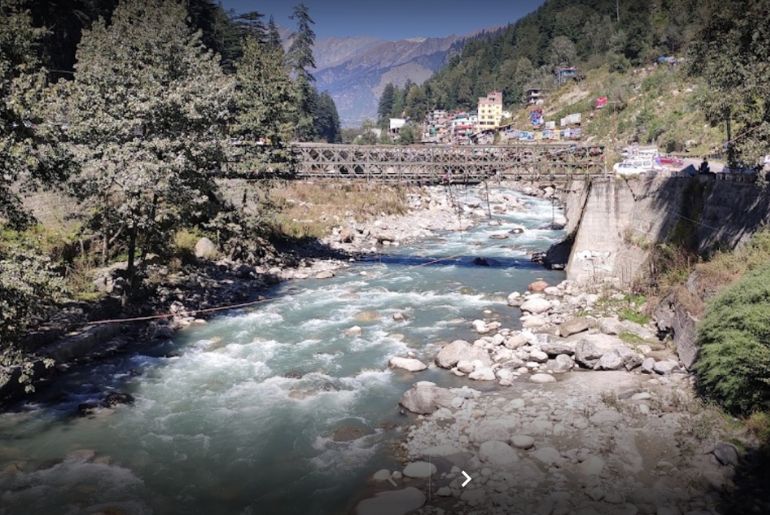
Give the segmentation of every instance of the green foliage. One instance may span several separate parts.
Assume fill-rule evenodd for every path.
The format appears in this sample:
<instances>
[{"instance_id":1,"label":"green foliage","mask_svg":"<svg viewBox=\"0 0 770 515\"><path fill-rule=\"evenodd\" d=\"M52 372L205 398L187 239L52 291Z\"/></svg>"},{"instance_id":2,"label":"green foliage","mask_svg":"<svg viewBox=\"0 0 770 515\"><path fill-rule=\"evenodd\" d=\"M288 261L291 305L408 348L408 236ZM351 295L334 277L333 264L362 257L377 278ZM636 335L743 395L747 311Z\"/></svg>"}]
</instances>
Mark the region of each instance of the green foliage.
<instances>
[{"instance_id":1,"label":"green foliage","mask_svg":"<svg viewBox=\"0 0 770 515\"><path fill-rule=\"evenodd\" d=\"M52 269L49 259L41 256L32 249L19 245L9 245L5 242L0 247L0 355L5 354L17 338L22 335L29 325L46 312L50 306L46 300L56 298L64 293L64 283Z\"/></svg>"},{"instance_id":2,"label":"green foliage","mask_svg":"<svg viewBox=\"0 0 770 515\"><path fill-rule=\"evenodd\" d=\"M636 323L641 325L645 325L650 322L650 317L640 312L636 309L627 307L622 309L619 313L619 318L622 320L628 320Z\"/></svg>"},{"instance_id":3,"label":"green foliage","mask_svg":"<svg viewBox=\"0 0 770 515\"><path fill-rule=\"evenodd\" d=\"M767 410L770 405L770 267L766 267L748 274L717 297L708 307L706 315L698 329L697 342L701 352L695 366L699 389L706 397L715 401L730 412L747 414L757 410Z\"/></svg>"},{"instance_id":4,"label":"green foliage","mask_svg":"<svg viewBox=\"0 0 770 515\"><path fill-rule=\"evenodd\" d=\"M141 248L143 253L166 244L166 233L181 221L206 217L216 186L208 171L218 169L223 158L222 141L223 131L231 105L233 82L223 74L216 57L201 45L199 34L186 24L187 12L181 4L172 1L126 0L114 11L110 25L101 20L84 32L78 51L75 79L59 88L63 101L58 114L68 127L66 133L79 173L71 180L72 189L89 215L88 223L102 234L105 241L115 240L124 244L128 251L128 274L133 280L136 251Z\"/></svg>"},{"instance_id":5,"label":"green foliage","mask_svg":"<svg viewBox=\"0 0 770 515\"><path fill-rule=\"evenodd\" d=\"M760 162L762 157L770 152L770 68L770 19L767 2L763 0L742 0L727 2L709 0L700 7L703 13L704 23L697 33L691 49L689 62L692 73L703 76L709 87L702 93L702 108L713 125L725 126L728 157L731 166L747 165L754 166Z\"/></svg>"},{"instance_id":6,"label":"green foliage","mask_svg":"<svg viewBox=\"0 0 770 515\"><path fill-rule=\"evenodd\" d=\"M259 163L281 163L290 161L290 153L287 146L293 131L293 123L296 118L296 102L295 89L284 68L282 51L260 42L255 37L247 37L243 45L243 55L237 66L236 78L235 104L237 115L231 131L233 135L260 143L256 157L243 164L250 169L259 169L252 161Z\"/></svg>"},{"instance_id":7,"label":"green foliage","mask_svg":"<svg viewBox=\"0 0 770 515\"><path fill-rule=\"evenodd\" d=\"M507 101L518 102L527 87L549 88L554 84L553 67L560 65L578 65L583 70L608 65L612 71L624 72L629 68L647 63L659 55L678 52L688 41L692 26L697 23L694 0L672 0L664 2L619 2L620 18L616 20L616 2L612 0L578 0L570 1L548 0L535 12L500 30L483 34L466 42L460 54L425 84L428 106L447 109L476 107L477 98L494 89L502 90Z\"/></svg>"},{"instance_id":8,"label":"green foliage","mask_svg":"<svg viewBox=\"0 0 770 515\"><path fill-rule=\"evenodd\" d=\"M36 53L37 46L46 32L42 29L33 27L31 13L22 9L21 2L13 0L0 0L0 223L6 222L19 229L32 221L31 217L23 210L17 194L18 189L28 189L60 179L66 171L66 161L60 147L56 145L58 128L45 124L42 111L45 93L45 75L39 65Z\"/></svg>"}]
</instances>

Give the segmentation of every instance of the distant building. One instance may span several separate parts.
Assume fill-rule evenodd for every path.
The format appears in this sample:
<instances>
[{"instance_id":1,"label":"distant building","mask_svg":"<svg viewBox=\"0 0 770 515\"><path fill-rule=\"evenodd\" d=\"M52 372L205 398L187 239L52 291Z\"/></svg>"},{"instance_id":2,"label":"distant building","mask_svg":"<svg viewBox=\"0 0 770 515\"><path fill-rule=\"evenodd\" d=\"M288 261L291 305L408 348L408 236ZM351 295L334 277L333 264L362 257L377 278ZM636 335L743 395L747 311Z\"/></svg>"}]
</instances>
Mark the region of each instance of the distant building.
<instances>
[{"instance_id":1,"label":"distant building","mask_svg":"<svg viewBox=\"0 0 770 515\"><path fill-rule=\"evenodd\" d=\"M544 99L545 95L542 89L537 88L533 88L526 91L525 100L528 105L541 105L544 103Z\"/></svg>"},{"instance_id":2,"label":"distant building","mask_svg":"<svg viewBox=\"0 0 770 515\"><path fill-rule=\"evenodd\" d=\"M478 130L484 130L497 128L500 124L502 118L503 106L503 96L501 91L494 91L489 93L486 97L480 97L478 103Z\"/></svg>"},{"instance_id":3,"label":"distant building","mask_svg":"<svg viewBox=\"0 0 770 515\"><path fill-rule=\"evenodd\" d=\"M400 131L406 124L406 119L402 118L390 118L389 123L389 133L392 135L398 135Z\"/></svg>"},{"instance_id":4,"label":"distant building","mask_svg":"<svg viewBox=\"0 0 770 515\"><path fill-rule=\"evenodd\" d=\"M560 85L569 80L578 80L580 79L577 68L573 67L558 67L555 69L556 81Z\"/></svg>"}]
</instances>

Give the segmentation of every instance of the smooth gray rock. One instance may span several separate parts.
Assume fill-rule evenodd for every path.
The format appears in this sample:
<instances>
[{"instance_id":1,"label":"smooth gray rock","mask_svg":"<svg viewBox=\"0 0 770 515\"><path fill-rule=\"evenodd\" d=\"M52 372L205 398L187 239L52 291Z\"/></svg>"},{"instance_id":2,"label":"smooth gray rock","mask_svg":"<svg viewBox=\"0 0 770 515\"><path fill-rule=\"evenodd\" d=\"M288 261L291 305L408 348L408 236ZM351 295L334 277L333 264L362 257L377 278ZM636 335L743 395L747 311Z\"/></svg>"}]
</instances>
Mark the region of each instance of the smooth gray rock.
<instances>
[{"instance_id":1,"label":"smooth gray rock","mask_svg":"<svg viewBox=\"0 0 770 515\"><path fill-rule=\"evenodd\" d=\"M739 462L739 456L738 449L732 444L724 442L718 442L712 452L721 465L737 466Z\"/></svg>"},{"instance_id":2,"label":"smooth gray rock","mask_svg":"<svg viewBox=\"0 0 770 515\"><path fill-rule=\"evenodd\" d=\"M451 407L454 396L450 390L436 386L434 383L426 381L420 381L404 393L400 401L400 405L413 413L424 414L429 414L434 412L440 407Z\"/></svg>"},{"instance_id":3,"label":"smooth gray rock","mask_svg":"<svg viewBox=\"0 0 770 515\"><path fill-rule=\"evenodd\" d=\"M480 348L474 347L469 343L463 340L455 340L449 344L445 345L439 352L435 360L437 365L443 368L451 368L456 365L459 361L467 361L472 362L476 360L480 360L483 366L491 366L492 362L488 352Z\"/></svg>"},{"instance_id":4,"label":"smooth gray rock","mask_svg":"<svg viewBox=\"0 0 770 515\"><path fill-rule=\"evenodd\" d=\"M588 330L592 325L591 321L585 318L577 317L566 321L559 326L559 334L563 337L567 337L571 335L583 332Z\"/></svg>"},{"instance_id":5,"label":"smooth gray rock","mask_svg":"<svg viewBox=\"0 0 770 515\"><path fill-rule=\"evenodd\" d=\"M526 435L515 435L511 438L511 442L514 447L520 449L529 449L533 447L535 442L534 438L530 436Z\"/></svg>"},{"instance_id":6,"label":"smooth gray rock","mask_svg":"<svg viewBox=\"0 0 770 515\"><path fill-rule=\"evenodd\" d=\"M397 357L392 357L389 362L389 366L393 368L398 368L412 372L416 372L424 370L428 368L426 364L418 360L413 358Z\"/></svg>"},{"instance_id":7,"label":"smooth gray rock","mask_svg":"<svg viewBox=\"0 0 770 515\"><path fill-rule=\"evenodd\" d=\"M654 371L659 374L664 375L669 374L680 369L678 362L673 360L663 360L655 363L654 367Z\"/></svg>"},{"instance_id":8,"label":"smooth gray rock","mask_svg":"<svg viewBox=\"0 0 770 515\"><path fill-rule=\"evenodd\" d=\"M564 373L570 371L575 365L574 361L569 355L561 354L556 356L551 365L552 372L557 373Z\"/></svg>"},{"instance_id":9,"label":"smooth gray rock","mask_svg":"<svg viewBox=\"0 0 770 515\"><path fill-rule=\"evenodd\" d=\"M515 466L519 459L517 452L513 448L503 441L488 441L481 444L479 451L479 458L484 462L500 467L510 467Z\"/></svg>"},{"instance_id":10,"label":"smooth gray rock","mask_svg":"<svg viewBox=\"0 0 770 515\"><path fill-rule=\"evenodd\" d=\"M418 461L407 464L403 470L403 475L407 477L419 479L426 479L437 472L437 469L435 465L431 463L422 461Z\"/></svg>"},{"instance_id":11,"label":"smooth gray rock","mask_svg":"<svg viewBox=\"0 0 770 515\"><path fill-rule=\"evenodd\" d=\"M554 340L541 343L540 346L541 350L549 355L549 356L554 357L558 355L574 355L576 347L576 343L562 340Z\"/></svg>"},{"instance_id":12,"label":"smooth gray rock","mask_svg":"<svg viewBox=\"0 0 770 515\"><path fill-rule=\"evenodd\" d=\"M552 383L557 381L552 375L544 373L538 373L533 375L529 378L531 382L542 384L547 383Z\"/></svg>"}]
</instances>

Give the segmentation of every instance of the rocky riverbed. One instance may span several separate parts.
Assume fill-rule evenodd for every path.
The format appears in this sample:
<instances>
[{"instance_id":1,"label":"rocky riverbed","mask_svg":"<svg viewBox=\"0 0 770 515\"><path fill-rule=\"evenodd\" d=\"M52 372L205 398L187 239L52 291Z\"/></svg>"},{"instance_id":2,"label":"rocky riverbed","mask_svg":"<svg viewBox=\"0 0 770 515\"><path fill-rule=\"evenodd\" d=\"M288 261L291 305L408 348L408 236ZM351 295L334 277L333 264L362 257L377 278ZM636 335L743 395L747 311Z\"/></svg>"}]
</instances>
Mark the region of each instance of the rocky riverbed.
<instances>
[{"instance_id":1,"label":"rocky riverbed","mask_svg":"<svg viewBox=\"0 0 770 515\"><path fill-rule=\"evenodd\" d=\"M400 447L407 467L402 471L380 471L372 479L391 491L387 497L380 495L359 504L357 514L368 515L387 503L391 514L408 512L432 514L452 513L593 514L694 514L717 513L721 493L729 490L740 450L732 443L741 437L720 413L703 405L695 396L692 379L672 351L656 338L654 327L620 319L607 305L625 298L619 291L581 292L569 280L553 286L538 280L525 292L511 292L507 304L521 311L521 328L503 327L498 321L476 320L471 323L479 338L474 341L457 340L443 345L434 358L435 365L478 382L480 388L443 388L430 381L418 381L402 397L400 405L416 416ZM425 365L393 359L391 365L415 371L415 381ZM420 463L425 473L418 477L406 472ZM472 478L464 488L462 470Z\"/></svg>"}]
</instances>

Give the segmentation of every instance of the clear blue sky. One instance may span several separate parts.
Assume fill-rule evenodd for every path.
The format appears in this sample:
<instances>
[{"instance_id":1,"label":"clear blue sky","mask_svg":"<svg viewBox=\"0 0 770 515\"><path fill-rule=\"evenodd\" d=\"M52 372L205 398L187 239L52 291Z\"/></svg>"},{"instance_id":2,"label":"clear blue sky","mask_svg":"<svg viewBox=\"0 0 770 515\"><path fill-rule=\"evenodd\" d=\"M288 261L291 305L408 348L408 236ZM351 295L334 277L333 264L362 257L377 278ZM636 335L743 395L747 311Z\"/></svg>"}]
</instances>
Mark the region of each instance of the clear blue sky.
<instances>
[{"instance_id":1,"label":"clear blue sky","mask_svg":"<svg viewBox=\"0 0 770 515\"><path fill-rule=\"evenodd\" d=\"M316 23L315 30L318 37L339 36L368 36L392 40L423 36L444 36L452 34L461 35L484 28L501 26L514 21L537 8L544 0L305 0ZM293 29L293 21L288 19L293 6L300 1L286 0L221 0L226 9L232 9L237 12L258 11L268 16L272 14L279 25Z\"/></svg>"}]
</instances>

